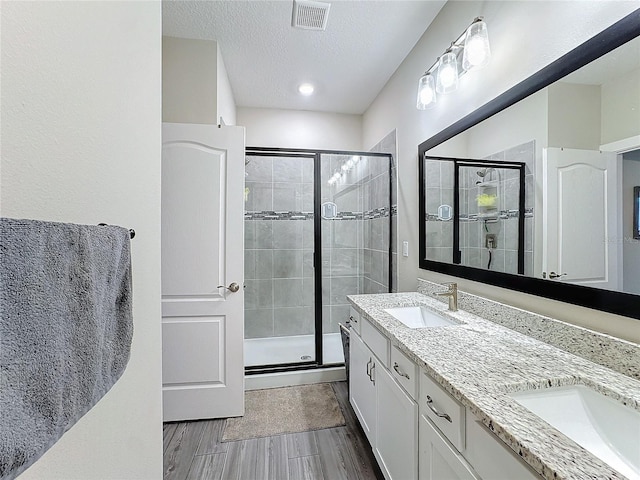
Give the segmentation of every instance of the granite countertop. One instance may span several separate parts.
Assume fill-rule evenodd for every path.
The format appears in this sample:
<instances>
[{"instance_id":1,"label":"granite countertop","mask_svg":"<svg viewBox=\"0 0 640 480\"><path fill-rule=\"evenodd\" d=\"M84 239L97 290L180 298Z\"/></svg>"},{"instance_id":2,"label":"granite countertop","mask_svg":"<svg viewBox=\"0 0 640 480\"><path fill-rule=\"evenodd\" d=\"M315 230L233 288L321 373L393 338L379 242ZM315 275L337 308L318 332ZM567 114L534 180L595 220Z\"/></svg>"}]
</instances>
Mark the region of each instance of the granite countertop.
<instances>
[{"instance_id":1,"label":"granite countertop","mask_svg":"<svg viewBox=\"0 0 640 480\"><path fill-rule=\"evenodd\" d=\"M625 477L533 414L507 395L511 392L554 386L577 384L586 385L631 407L640 411L640 381L464 311L448 312L447 305L421 293L406 293L347 296L355 309L389 338L391 342L429 374L453 396L472 411L491 430L546 479L624 479ZM460 322L460 325L432 328L410 329L383 310L390 307L422 305Z\"/></svg>"}]
</instances>

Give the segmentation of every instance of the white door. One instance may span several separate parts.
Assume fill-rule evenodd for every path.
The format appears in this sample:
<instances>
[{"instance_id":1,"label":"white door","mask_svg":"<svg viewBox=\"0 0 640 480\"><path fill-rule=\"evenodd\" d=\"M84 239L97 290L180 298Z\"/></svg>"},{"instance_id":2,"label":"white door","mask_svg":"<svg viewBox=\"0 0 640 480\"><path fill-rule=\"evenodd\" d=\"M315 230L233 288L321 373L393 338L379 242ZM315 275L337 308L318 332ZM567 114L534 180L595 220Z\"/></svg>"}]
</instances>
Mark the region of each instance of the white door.
<instances>
[{"instance_id":1,"label":"white door","mask_svg":"<svg viewBox=\"0 0 640 480\"><path fill-rule=\"evenodd\" d=\"M162 169L162 326L163 352L163 408L165 421L227 417L244 415L244 382L243 337L244 333L243 242L244 128L206 125L164 123L163 128Z\"/></svg>"},{"instance_id":2,"label":"white door","mask_svg":"<svg viewBox=\"0 0 640 480\"><path fill-rule=\"evenodd\" d=\"M616 153L572 149L548 148L543 150L543 270L548 278L593 287L618 290L620 285L621 269L621 224L620 219L621 203L619 183L621 174Z\"/></svg>"}]
</instances>

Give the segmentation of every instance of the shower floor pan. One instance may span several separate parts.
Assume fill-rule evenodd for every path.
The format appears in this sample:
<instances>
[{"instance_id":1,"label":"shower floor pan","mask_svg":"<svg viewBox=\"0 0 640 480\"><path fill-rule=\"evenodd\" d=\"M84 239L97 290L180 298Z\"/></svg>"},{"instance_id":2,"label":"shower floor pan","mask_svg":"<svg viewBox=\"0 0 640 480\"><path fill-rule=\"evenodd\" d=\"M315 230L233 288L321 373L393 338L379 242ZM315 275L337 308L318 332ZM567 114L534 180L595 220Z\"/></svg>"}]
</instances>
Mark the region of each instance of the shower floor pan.
<instances>
[{"instance_id":1,"label":"shower floor pan","mask_svg":"<svg viewBox=\"0 0 640 480\"><path fill-rule=\"evenodd\" d=\"M256 366L291 363L297 363L303 361L311 361L315 359L315 340L313 335L297 335L295 336L272 337L245 339L244 346L245 366ZM344 363L344 358L340 333L323 334L323 360L325 364Z\"/></svg>"}]
</instances>

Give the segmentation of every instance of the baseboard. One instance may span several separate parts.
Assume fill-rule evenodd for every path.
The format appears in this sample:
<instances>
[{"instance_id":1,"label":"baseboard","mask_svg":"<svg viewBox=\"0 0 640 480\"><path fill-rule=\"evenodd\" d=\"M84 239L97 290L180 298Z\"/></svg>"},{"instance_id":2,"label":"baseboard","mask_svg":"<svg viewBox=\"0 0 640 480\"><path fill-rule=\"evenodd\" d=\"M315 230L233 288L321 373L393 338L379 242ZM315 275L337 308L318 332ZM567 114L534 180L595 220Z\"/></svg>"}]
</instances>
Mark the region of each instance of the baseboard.
<instances>
[{"instance_id":1,"label":"baseboard","mask_svg":"<svg viewBox=\"0 0 640 480\"><path fill-rule=\"evenodd\" d=\"M340 381L346 380L345 367L336 367L334 368L328 368L309 370L273 373L245 376L245 391L281 387Z\"/></svg>"}]
</instances>

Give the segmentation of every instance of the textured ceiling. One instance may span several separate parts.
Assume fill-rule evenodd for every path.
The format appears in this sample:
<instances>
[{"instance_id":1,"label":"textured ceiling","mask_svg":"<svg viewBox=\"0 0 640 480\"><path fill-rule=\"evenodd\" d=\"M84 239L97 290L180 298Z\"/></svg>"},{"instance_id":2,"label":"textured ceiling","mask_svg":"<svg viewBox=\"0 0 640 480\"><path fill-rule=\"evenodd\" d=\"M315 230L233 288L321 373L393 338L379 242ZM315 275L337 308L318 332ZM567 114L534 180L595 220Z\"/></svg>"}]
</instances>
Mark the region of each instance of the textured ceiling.
<instances>
[{"instance_id":1,"label":"textured ceiling","mask_svg":"<svg viewBox=\"0 0 640 480\"><path fill-rule=\"evenodd\" d=\"M368 107L441 9L446 1L382 1L364 0L354 1L332 0L326 31L301 30L291 27L293 0L271 1L220 0L208 1L164 1L163 3L163 35L217 41L221 50L237 105L243 107L276 108L362 114ZM316 90L312 96L304 97L297 93L297 86L304 82L314 83Z\"/></svg>"}]
</instances>

